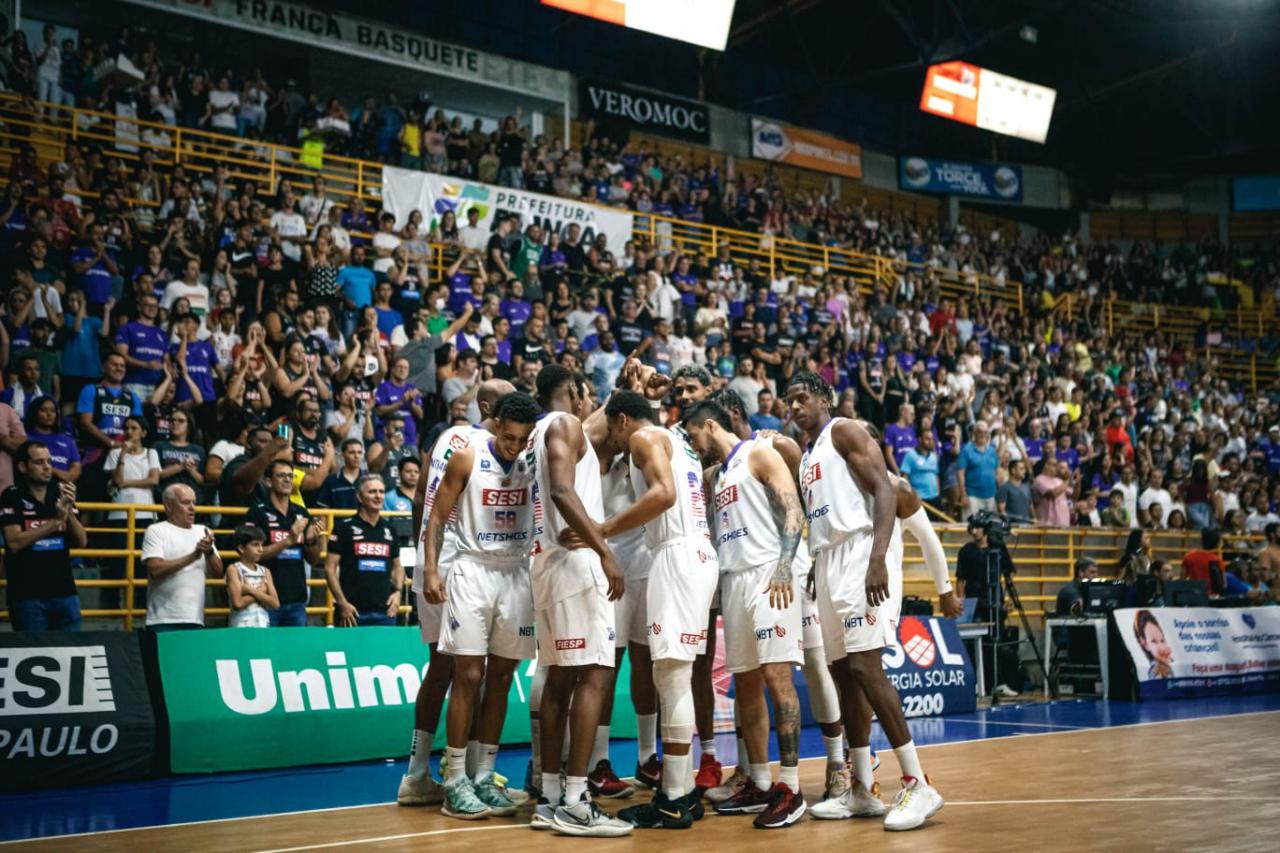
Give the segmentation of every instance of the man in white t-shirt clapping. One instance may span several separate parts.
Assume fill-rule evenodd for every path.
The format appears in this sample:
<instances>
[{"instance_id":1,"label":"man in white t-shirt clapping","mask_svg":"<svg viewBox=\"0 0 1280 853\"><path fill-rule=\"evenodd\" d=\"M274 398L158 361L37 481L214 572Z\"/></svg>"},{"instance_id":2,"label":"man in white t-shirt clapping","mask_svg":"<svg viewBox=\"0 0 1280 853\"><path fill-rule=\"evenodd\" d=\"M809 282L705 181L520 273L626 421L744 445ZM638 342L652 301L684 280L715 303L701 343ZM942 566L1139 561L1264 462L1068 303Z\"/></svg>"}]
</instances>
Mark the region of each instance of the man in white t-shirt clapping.
<instances>
[{"instance_id":1,"label":"man in white t-shirt clapping","mask_svg":"<svg viewBox=\"0 0 1280 853\"><path fill-rule=\"evenodd\" d=\"M146 628L152 632L204 628L205 581L207 576L221 578L225 570L215 547L213 533L205 526L195 524L195 492L187 485L175 484L165 490L163 499L167 520L151 524L145 534L141 558L148 577Z\"/></svg>"}]
</instances>

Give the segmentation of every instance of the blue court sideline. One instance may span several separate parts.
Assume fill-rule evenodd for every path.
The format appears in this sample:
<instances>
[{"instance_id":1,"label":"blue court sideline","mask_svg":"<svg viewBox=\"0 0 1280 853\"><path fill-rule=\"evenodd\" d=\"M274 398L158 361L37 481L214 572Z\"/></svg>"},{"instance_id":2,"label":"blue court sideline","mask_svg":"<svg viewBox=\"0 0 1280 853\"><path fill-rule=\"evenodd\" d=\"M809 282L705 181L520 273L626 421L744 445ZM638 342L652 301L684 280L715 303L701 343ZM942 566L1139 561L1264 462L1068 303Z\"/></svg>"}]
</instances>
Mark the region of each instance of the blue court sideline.
<instances>
[{"instance_id":1,"label":"blue court sideline","mask_svg":"<svg viewBox=\"0 0 1280 853\"><path fill-rule=\"evenodd\" d=\"M401 760L204 776L182 776L137 783L61 789L0 797L0 840L10 841L38 837L238 818L290 812L345 808L391 802L407 763ZM1131 703L1084 700L1006 705L965 715L910 720L916 744L927 745L1092 728L1102 728L1280 710L1280 694L1165 702ZM525 748L504 750L498 757L498 770L513 780L522 780L529 752ZM619 773L627 775L635 769L635 741L615 740L610 755ZM819 730L807 727L802 734L801 755L810 757L824 754ZM737 745L731 735L717 738L722 762L732 764ZM889 748L877 726L872 738L875 748ZM211 732L213 738L227 737L227 731Z\"/></svg>"}]
</instances>

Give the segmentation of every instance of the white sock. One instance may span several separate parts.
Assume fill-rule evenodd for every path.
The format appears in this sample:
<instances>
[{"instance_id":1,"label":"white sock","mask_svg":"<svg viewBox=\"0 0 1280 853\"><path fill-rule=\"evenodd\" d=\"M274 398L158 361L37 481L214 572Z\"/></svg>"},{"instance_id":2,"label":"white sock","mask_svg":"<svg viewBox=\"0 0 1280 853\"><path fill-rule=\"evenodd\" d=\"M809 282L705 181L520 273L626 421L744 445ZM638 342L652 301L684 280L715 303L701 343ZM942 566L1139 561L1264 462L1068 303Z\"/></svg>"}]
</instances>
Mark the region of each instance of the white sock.
<instances>
[{"instance_id":1,"label":"white sock","mask_svg":"<svg viewBox=\"0 0 1280 853\"><path fill-rule=\"evenodd\" d=\"M451 783L466 776L466 761L467 751L466 747L458 748L446 746L446 766L447 770L446 783Z\"/></svg>"},{"instance_id":2,"label":"white sock","mask_svg":"<svg viewBox=\"0 0 1280 853\"><path fill-rule=\"evenodd\" d=\"M657 728L658 714L637 714L638 750L638 763L642 764L657 752Z\"/></svg>"},{"instance_id":3,"label":"white sock","mask_svg":"<svg viewBox=\"0 0 1280 853\"><path fill-rule=\"evenodd\" d=\"M714 736L707 738L700 739L701 750L703 755L708 755L715 759L716 755L716 749Z\"/></svg>"},{"instance_id":4,"label":"white sock","mask_svg":"<svg viewBox=\"0 0 1280 853\"><path fill-rule=\"evenodd\" d=\"M469 740L466 747L466 774L470 777L475 778L481 751L481 747L478 740Z\"/></svg>"},{"instance_id":5,"label":"white sock","mask_svg":"<svg viewBox=\"0 0 1280 853\"><path fill-rule=\"evenodd\" d=\"M743 768L749 764L749 757L746 743L742 735L740 727L735 730L735 734L737 743L737 765Z\"/></svg>"},{"instance_id":6,"label":"white sock","mask_svg":"<svg viewBox=\"0 0 1280 853\"><path fill-rule=\"evenodd\" d=\"M761 790L768 790L772 784L771 770L769 763L749 764L749 775L755 786Z\"/></svg>"},{"instance_id":7,"label":"white sock","mask_svg":"<svg viewBox=\"0 0 1280 853\"><path fill-rule=\"evenodd\" d=\"M799 774L798 765L787 766L783 764L780 768L779 782L785 785L794 793L799 791Z\"/></svg>"},{"instance_id":8,"label":"white sock","mask_svg":"<svg viewBox=\"0 0 1280 853\"><path fill-rule=\"evenodd\" d=\"M914 741L908 741L907 744L893 748L900 765L903 778L912 777L923 783L926 781L924 773L920 765Z\"/></svg>"},{"instance_id":9,"label":"white sock","mask_svg":"<svg viewBox=\"0 0 1280 853\"><path fill-rule=\"evenodd\" d=\"M661 783L663 793L668 797L674 799L682 796L692 790L692 753L682 755L664 754L662 761L663 766Z\"/></svg>"},{"instance_id":10,"label":"white sock","mask_svg":"<svg viewBox=\"0 0 1280 853\"><path fill-rule=\"evenodd\" d=\"M570 805L579 802L586 791L587 785L587 778L584 776L566 776L564 799L565 803Z\"/></svg>"},{"instance_id":11,"label":"white sock","mask_svg":"<svg viewBox=\"0 0 1280 853\"><path fill-rule=\"evenodd\" d=\"M494 771L496 764L496 756L499 750L498 745L490 744L480 744L475 774L473 777L478 783L485 775Z\"/></svg>"},{"instance_id":12,"label":"white sock","mask_svg":"<svg viewBox=\"0 0 1280 853\"><path fill-rule=\"evenodd\" d=\"M544 772L541 774L542 780L542 794L545 799L554 806L559 804L562 798L561 779L559 773L550 773Z\"/></svg>"},{"instance_id":13,"label":"white sock","mask_svg":"<svg viewBox=\"0 0 1280 853\"><path fill-rule=\"evenodd\" d=\"M600 761L609 759L610 725L602 725L597 727L597 731L593 746L589 767L593 770Z\"/></svg>"},{"instance_id":14,"label":"white sock","mask_svg":"<svg viewBox=\"0 0 1280 853\"><path fill-rule=\"evenodd\" d=\"M870 746L852 748L850 753L854 780L860 783L870 792L874 783L874 777L871 767Z\"/></svg>"},{"instance_id":15,"label":"white sock","mask_svg":"<svg viewBox=\"0 0 1280 853\"><path fill-rule=\"evenodd\" d=\"M434 733L414 729L411 744L411 752L407 774L416 779L423 779L429 774L430 770L429 760L434 740Z\"/></svg>"},{"instance_id":16,"label":"white sock","mask_svg":"<svg viewBox=\"0 0 1280 853\"><path fill-rule=\"evenodd\" d=\"M540 733L540 722L539 718L531 716L530 722L531 740L531 757L533 778L536 779L542 771Z\"/></svg>"},{"instance_id":17,"label":"white sock","mask_svg":"<svg viewBox=\"0 0 1280 853\"><path fill-rule=\"evenodd\" d=\"M823 740L826 750L828 766L843 765L844 761L844 753L843 738L839 736L831 737L823 736Z\"/></svg>"}]
</instances>

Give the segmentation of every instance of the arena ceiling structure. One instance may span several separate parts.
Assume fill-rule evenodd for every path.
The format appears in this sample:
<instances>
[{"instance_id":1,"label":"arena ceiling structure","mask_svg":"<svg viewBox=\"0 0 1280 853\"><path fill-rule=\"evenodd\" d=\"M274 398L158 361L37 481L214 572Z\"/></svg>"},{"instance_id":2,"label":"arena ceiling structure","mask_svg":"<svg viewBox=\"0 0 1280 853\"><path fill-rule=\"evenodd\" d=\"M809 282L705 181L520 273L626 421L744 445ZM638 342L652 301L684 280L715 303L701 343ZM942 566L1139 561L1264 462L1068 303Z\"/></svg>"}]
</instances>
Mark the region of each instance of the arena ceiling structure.
<instances>
[{"instance_id":1,"label":"arena ceiling structure","mask_svg":"<svg viewBox=\"0 0 1280 853\"><path fill-rule=\"evenodd\" d=\"M1040 163L1104 183L1131 175L1178 176L1274 169L1280 123L1280 0L737 0L724 53L607 24L527 0L439 0L430 4L321 0L316 5L360 12L527 60L567 69L576 74L628 82L830 132L886 152ZM1044 145L1012 139L939 119L918 110L927 65L959 59L1059 90L1054 116Z\"/></svg>"}]
</instances>

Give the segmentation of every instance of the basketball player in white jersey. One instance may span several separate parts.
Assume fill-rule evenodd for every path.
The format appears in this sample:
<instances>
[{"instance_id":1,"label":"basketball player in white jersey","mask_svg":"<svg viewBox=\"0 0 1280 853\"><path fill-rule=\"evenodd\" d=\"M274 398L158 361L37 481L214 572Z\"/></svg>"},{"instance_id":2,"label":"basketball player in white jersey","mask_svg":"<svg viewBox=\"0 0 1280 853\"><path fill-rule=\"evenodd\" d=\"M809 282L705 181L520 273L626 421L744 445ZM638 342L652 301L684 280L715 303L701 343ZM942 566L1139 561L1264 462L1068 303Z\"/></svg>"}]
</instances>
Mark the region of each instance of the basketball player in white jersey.
<instances>
[{"instance_id":1,"label":"basketball player in white jersey","mask_svg":"<svg viewBox=\"0 0 1280 853\"><path fill-rule=\"evenodd\" d=\"M714 714L716 701L712 675L717 639L716 625L720 612L718 593L713 599L708 618L706 651L695 659L691 678L694 701L695 726L700 742L700 762L695 777L695 787L704 792L721 784L722 766L718 759L714 734ZM687 440L682 423L692 406L708 398L712 393L712 376L703 365L690 364L677 369L672 376L672 396L680 411L679 421L672 425L673 432ZM637 775L637 781L648 784Z\"/></svg>"},{"instance_id":2,"label":"basketball player in white jersey","mask_svg":"<svg viewBox=\"0 0 1280 853\"><path fill-rule=\"evenodd\" d=\"M849 787L839 695L828 668L823 646L820 620L811 585L806 583L800 591L802 635L804 651L803 675L807 684L811 711L819 726L827 755L823 800L841 796ZM714 803L722 802L737 793L749 778L749 762L763 760L764 756L753 757L743 737L741 726L735 726L738 740L738 763L733 773L719 786L705 792L706 798ZM721 388L706 399L722 407L729 415L737 438L744 439L778 434L768 430L757 433L751 429L745 407L740 396L731 389ZM796 482L802 453L796 442L789 440L774 441L774 446L782 455ZM797 577L804 581L811 572L813 562L803 538L797 549L795 563Z\"/></svg>"},{"instance_id":3,"label":"basketball player in white jersey","mask_svg":"<svg viewBox=\"0 0 1280 853\"><path fill-rule=\"evenodd\" d=\"M475 440L451 455L433 501L426 528L423 591L428 603L445 603L439 647L454 658L454 672L446 723L447 745L444 814L464 820L514 814L516 805L497 784L494 769L512 675L518 662L535 656L533 607L530 594L528 557L533 520L529 478L516 465L541 410L529 395L517 393L503 397L496 413L496 428L489 440ZM456 557L446 586L438 563L446 529L456 508ZM477 728L481 751L474 778L466 773L467 742L482 681L484 688Z\"/></svg>"},{"instance_id":4,"label":"basketball player in white jersey","mask_svg":"<svg viewBox=\"0 0 1280 853\"><path fill-rule=\"evenodd\" d=\"M879 799L879 786L874 780L875 762L869 746L873 710L861 690L841 691L843 715L850 729L861 733L849 742L865 744L852 748L853 784L837 795L827 797L810 810L816 819L841 819L882 816L888 809ZM890 474L896 496L896 515L903 529L912 533L921 549L926 569L933 581L939 598L941 614L947 618L955 618L963 612L963 604L952 588L945 553L921 500L906 479ZM880 438L872 424L863 424L874 441L879 442Z\"/></svg>"},{"instance_id":5,"label":"basketball player in white jersey","mask_svg":"<svg viewBox=\"0 0 1280 853\"><path fill-rule=\"evenodd\" d=\"M714 807L721 814L757 813L754 826L765 829L793 826L807 809L799 785L800 705L792 680L792 668L803 661L800 602L794 569L795 554L803 533L804 517L792 472L774 444L795 444L783 436L739 439L728 412L712 402L694 404L684 422L691 444L705 462L713 463L706 473L713 510L713 534L721 576L721 610L724 620L726 665L734 677L741 724L750 757L750 777L735 794ZM781 768L779 782L773 784L768 759L768 714L763 695L766 684L773 699Z\"/></svg>"},{"instance_id":6,"label":"basketball player in white jersey","mask_svg":"<svg viewBox=\"0 0 1280 853\"><path fill-rule=\"evenodd\" d=\"M902 788L885 818L886 830L913 830L943 807L943 801L923 772L896 690L883 671L882 653L897 627L901 597L901 536L897 519L897 497L878 446L864 428L851 419L831 417L832 391L822 378L807 370L795 374L787 384L786 397L793 421L810 442L801 463L801 489L809 524L809 546L815 557L816 592L823 624L824 646L837 685L850 696L862 691L880 722L902 768ZM853 750L869 749L868 739L847 722L846 729Z\"/></svg>"},{"instance_id":7,"label":"basketball player in white jersey","mask_svg":"<svg viewBox=\"0 0 1280 853\"><path fill-rule=\"evenodd\" d=\"M690 682L693 659L705 650L706 620L719 574L706 518L701 465L696 453L672 431L655 425L653 409L643 395L628 390L614 393L605 409L614 446L626 449L630 456L631 476L637 497L632 506L601 524L600 533L607 539L643 524L645 551L651 562L646 600L654 678L662 713L663 759L661 788L650 803L622 810L618 817L644 828L685 828L702 813L702 805L693 790L691 741L695 722Z\"/></svg>"},{"instance_id":8,"label":"basketball player in white jersey","mask_svg":"<svg viewBox=\"0 0 1280 853\"><path fill-rule=\"evenodd\" d=\"M578 836L613 837L630 834L632 825L599 811L587 790L588 765L595 738L605 689L611 684L615 635L613 602L623 595L624 579L600 530L603 508L599 460L575 413L579 405L576 379L562 365L549 365L540 371L536 380L539 400L546 410L530 436L521 462L531 477L534 563L530 575L537 624L539 664L548 667L541 695L541 794L530 826ZM566 720L569 725L569 755L562 792L560 766ZM575 542L562 544L562 533L572 534Z\"/></svg>"},{"instance_id":9,"label":"basketball player in white jersey","mask_svg":"<svg viewBox=\"0 0 1280 853\"><path fill-rule=\"evenodd\" d=\"M488 436L497 426L492 412L499 398L515 390L507 380L491 379L479 384L476 397L482 417L480 424L450 427L439 435L431 450L428 471L419 480L413 507L413 528L418 531L417 552L417 570L413 571L412 583L422 640L431 649L427 673L420 684L415 703L415 718L408 772L402 778L396 800L401 806L417 806L443 802L443 788L431 775L429 761L442 707L452 679L453 669L452 656L439 652L438 644L440 632L442 604L428 604L423 593L423 579L425 522L448 460L456 450L466 447L477 436ZM455 516L446 528L439 558L442 579L447 583L448 573L456 553Z\"/></svg>"}]
</instances>

